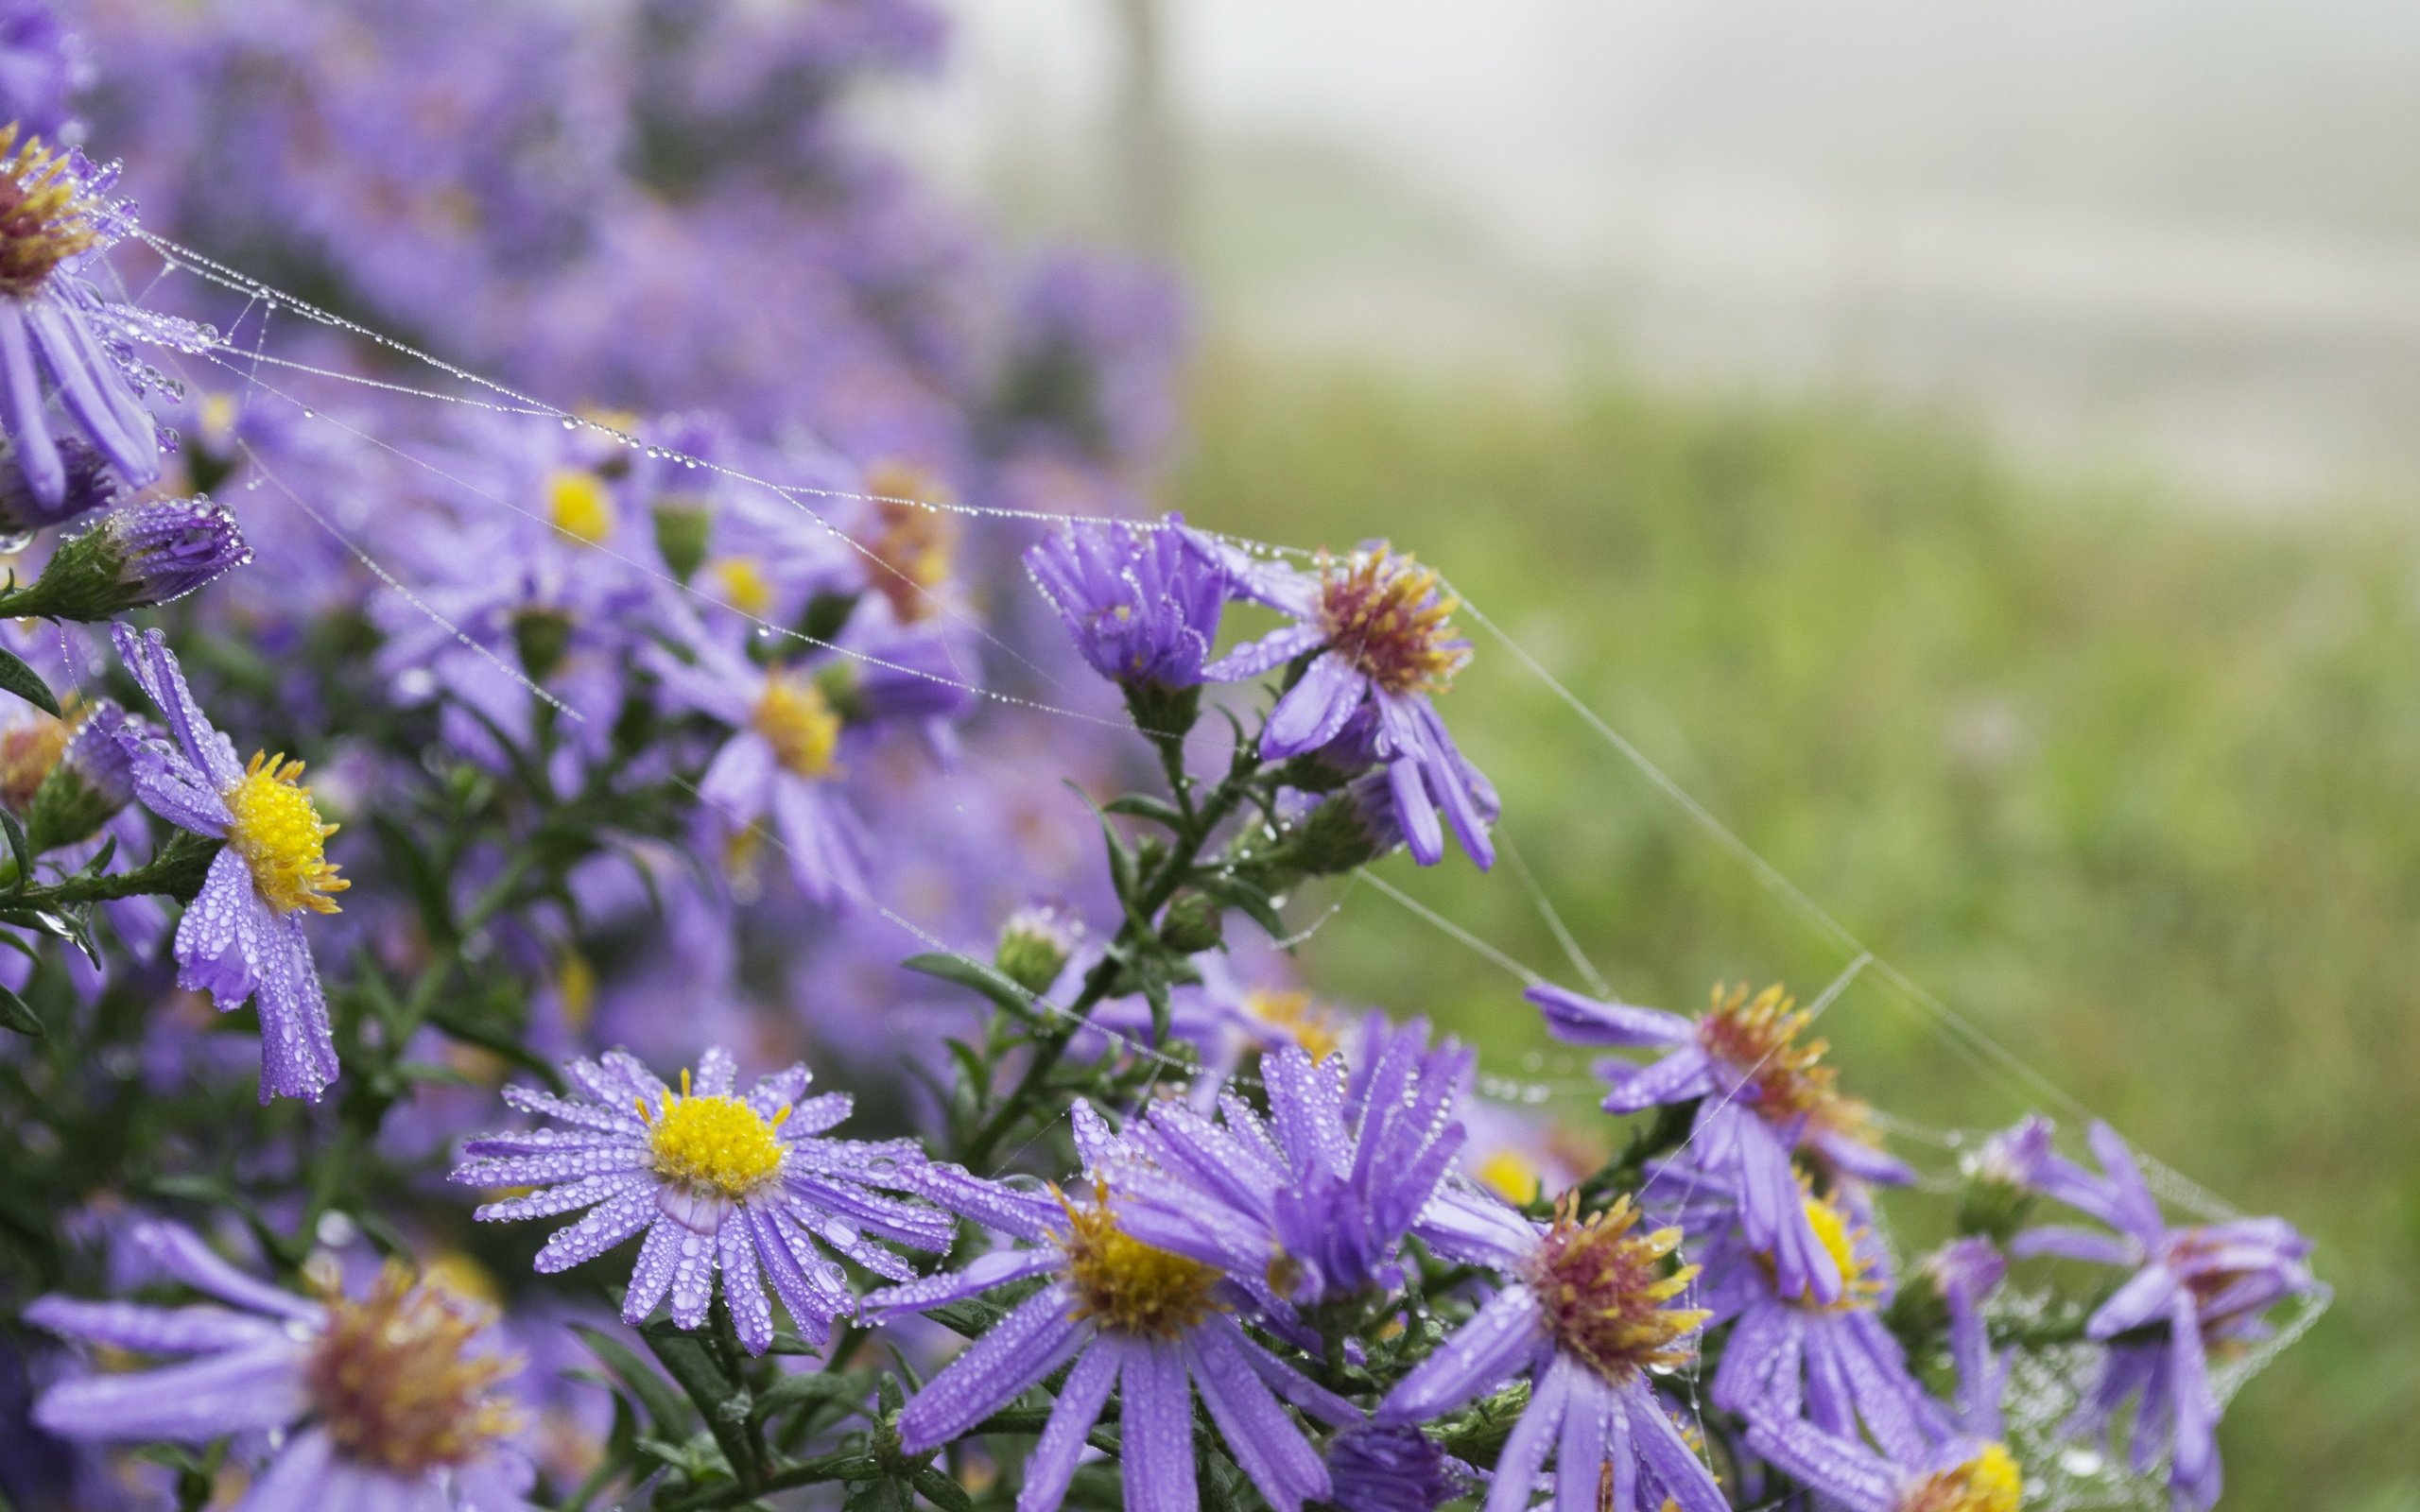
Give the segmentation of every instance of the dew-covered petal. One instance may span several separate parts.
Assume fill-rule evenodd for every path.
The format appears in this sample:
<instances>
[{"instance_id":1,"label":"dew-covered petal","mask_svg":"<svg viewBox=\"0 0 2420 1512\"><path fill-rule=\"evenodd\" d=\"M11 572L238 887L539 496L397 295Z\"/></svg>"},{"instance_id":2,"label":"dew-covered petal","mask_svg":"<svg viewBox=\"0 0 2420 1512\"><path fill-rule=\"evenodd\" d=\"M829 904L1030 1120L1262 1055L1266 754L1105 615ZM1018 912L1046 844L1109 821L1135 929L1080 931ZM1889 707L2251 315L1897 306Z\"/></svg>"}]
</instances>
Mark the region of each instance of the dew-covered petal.
<instances>
[{"instance_id":1,"label":"dew-covered petal","mask_svg":"<svg viewBox=\"0 0 2420 1512\"><path fill-rule=\"evenodd\" d=\"M917 1313L979 1296L996 1287L1058 1268L1063 1258L1056 1249L1002 1247L980 1255L958 1270L942 1272L896 1286L873 1291L864 1298L867 1312L886 1320L906 1313Z\"/></svg>"},{"instance_id":2,"label":"dew-covered petal","mask_svg":"<svg viewBox=\"0 0 2420 1512\"><path fill-rule=\"evenodd\" d=\"M1499 1453L1493 1485L1483 1505L1483 1512L1520 1512L1529 1506L1533 1489L1549 1451L1554 1447L1569 1398L1575 1365L1559 1354L1542 1378Z\"/></svg>"},{"instance_id":3,"label":"dew-covered petal","mask_svg":"<svg viewBox=\"0 0 2420 1512\"><path fill-rule=\"evenodd\" d=\"M1392 1421L1419 1422L1433 1418L1494 1389L1519 1370L1536 1351L1544 1336L1543 1314L1536 1297L1524 1285L1508 1285L1397 1384L1385 1400L1378 1415Z\"/></svg>"},{"instance_id":4,"label":"dew-covered petal","mask_svg":"<svg viewBox=\"0 0 2420 1512\"><path fill-rule=\"evenodd\" d=\"M315 1427L294 1437L276 1457L267 1472L254 1482L233 1512L320 1512L345 1504L333 1496L329 1473L334 1454L334 1444L324 1430Z\"/></svg>"},{"instance_id":5,"label":"dew-covered petal","mask_svg":"<svg viewBox=\"0 0 2420 1512\"><path fill-rule=\"evenodd\" d=\"M1127 1349L1122 1369L1120 1437L1125 1499L1128 1512L1197 1512L1190 1383L1181 1345L1169 1339L1132 1340Z\"/></svg>"},{"instance_id":6,"label":"dew-covered petal","mask_svg":"<svg viewBox=\"0 0 2420 1512\"><path fill-rule=\"evenodd\" d=\"M541 1274L562 1271L606 1252L648 1225L660 1214L652 1184L637 1187L601 1204L578 1222L552 1234L534 1261L533 1268Z\"/></svg>"},{"instance_id":7,"label":"dew-covered petal","mask_svg":"<svg viewBox=\"0 0 2420 1512\"><path fill-rule=\"evenodd\" d=\"M548 1216L577 1211L652 1183L654 1178L644 1171L592 1177L565 1185L478 1206L473 1213L476 1221L511 1221Z\"/></svg>"},{"instance_id":8,"label":"dew-covered petal","mask_svg":"<svg viewBox=\"0 0 2420 1512\"><path fill-rule=\"evenodd\" d=\"M169 1277L193 1289L235 1306L295 1320L316 1329L325 1320L325 1310L318 1304L276 1287L232 1265L185 1225L163 1220L143 1220L132 1230L133 1244Z\"/></svg>"},{"instance_id":9,"label":"dew-covered petal","mask_svg":"<svg viewBox=\"0 0 2420 1512\"><path fill-rule=\"evenodd\" d=\"M1273 707L1261 733L1259 749L1264 759L1276 760L1314 749L1336 738L1368 694L1371 680L1342 655L1332 652L1315 658L1297 682Z\"/></svg>"},{"instance_id":10,"label":"dew-covered petal","mask_svg":"<svg viewBox=\"0 0 2420 1512\"><path fill-rule=\"evenodd\" d=\"M1627 1048L1672 1047L1687 1043L1694 1038L1694 1023L1687 1018L1663 1010L1597 1000L1551 984L1539 984L1526 989L1523 996L1541 1010L1550 1032L1563 1040L1578 1044Z\"/></svg>"},{"instance_id":11,"label":"dew-covered petal","mask_svg":"<svg viewBox=\"0 0 2420 1512\"><path fill-rule=\"evenodd\" d=\"M46 1431L67 1437L122 1440L164 1439L194 1443L233 1433L281 1427L302 1416L308 1404L301 1374L303 1346L283 1338L252 1348L144 1372L82 1377L52 1386L36 1403L33 1419Z\"/></svg>"},{"instance_id":12,"label":"dew-covered petal","mask_svg":"<svg viewBox=\"0 0 2420 1512\"><path fill-rule=\"evenodd\" d=\"M1061 1388L1036 1449L1028 1460L1017 1503L1018 1512L1048 1512L1061 1504L1084 1450L1088 1435L1098 1419L1129 1349L1123 1342L1102 1335L1081 1354Z\"/></svg>"},{"instance_id":13,"label":"dew-covered petal","mask_svg":"<svg viewBox=\"0 0 2420 1512\"><path fill-rule=\"evenodd\" d=\"M1630 1449L1627 1418L1612 1400L1603 1383L1583 1371L1573 1374L1556 1453L1556 1512L1635 1512L1637 1466ZM1610 1489L1608 1503L1599 1503L1599 1491Z\"/></svg>"},{"instance_id":14,"label":"dew-covered petal","mask_svg":"<svg viewBox=\"0 0 2420 1512\"><path fill-rule=\"evenodd\" d=\"M1204 1403L1238 1465L1272 1505L1286 1512L1295 1512L1305 1500L1323 1498L1329 1493L1324 1465L1224 1329L1207 1326L1196 1329L1184 1343L1186 1362Z\"/></svg>"},{"instance_id":15,"label":"dew-covered petal","mask_svg":"<svg viewBox=\"0 0 2420 1512\"><path fill-rule=\"evenodd\" d=\"M744 1221L724 1222L717 1235L725 1298L739 1340L751 1354L761 1355L770 1347L773 1330L770 1308L752 1236L752 1225Z\"/></svg>"},{"instance_id":16,"label":"dew-covered petal","mask_svg":"<svg viewBox=\"0 0 2420 1512\"><path fill-rule=\"evenodd\" d=\"M1053 1284L1028 1298L979 1337L930 1381L903 1410L898 1422L907 1452L923 1453L959 1435L1056 1369L1094 1333L1071 1318L1072 1301L1062 1288Z\"/></svg>"},{"instance_id":17,"label":"dew-covered petal","mask_svg":"<svg viewBox=\"0 0 2420 1512\"><path fill-rule=\"evenodd\" d=\"M157 1356L190 1355L258 1347L285 1338L284 1326L254 1314L209 1305L161 1308L122 1301L91 1301L53 1295L39 1298L24 1310L24 1321L62 1336L133 1353Z\"/></svg>"}]
</instances>

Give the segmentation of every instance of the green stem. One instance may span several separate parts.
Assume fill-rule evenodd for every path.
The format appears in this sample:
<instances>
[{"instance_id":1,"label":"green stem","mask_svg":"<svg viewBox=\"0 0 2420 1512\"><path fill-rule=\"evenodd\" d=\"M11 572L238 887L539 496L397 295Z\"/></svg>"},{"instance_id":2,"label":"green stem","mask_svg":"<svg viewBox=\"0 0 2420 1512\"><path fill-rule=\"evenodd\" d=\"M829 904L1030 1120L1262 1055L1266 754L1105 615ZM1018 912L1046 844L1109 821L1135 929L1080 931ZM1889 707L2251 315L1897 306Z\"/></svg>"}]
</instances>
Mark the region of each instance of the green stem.
<instances>
[{"instance_id":1,"label":"green stem","mask_svg":"<svg viewBox=\"0 0 2420 1512\"><path fill-rule=\"evenodd\" d=\"M659 1504L658 1512L698 1512L745 1503L775 1491L840 1480L847 1471L872 1469L871 1463L861 1452L842 1452L798 1463L774 1472L751 1485L739 1484L712 1487Z\"/></svg>"}]
</instances>

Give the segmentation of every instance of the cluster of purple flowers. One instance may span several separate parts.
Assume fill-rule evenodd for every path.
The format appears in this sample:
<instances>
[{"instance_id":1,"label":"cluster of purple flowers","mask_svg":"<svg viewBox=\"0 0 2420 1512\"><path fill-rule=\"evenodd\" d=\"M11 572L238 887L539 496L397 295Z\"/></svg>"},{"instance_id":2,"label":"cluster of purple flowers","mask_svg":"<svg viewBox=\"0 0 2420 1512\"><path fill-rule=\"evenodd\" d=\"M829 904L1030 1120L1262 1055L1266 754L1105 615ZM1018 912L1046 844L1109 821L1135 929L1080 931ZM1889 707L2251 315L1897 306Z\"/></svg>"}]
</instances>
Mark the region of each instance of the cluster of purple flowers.
<instances>
[{"instance_id":1,"label":"cluster of purple flowers","mask_svg":"<svg viewBox=\"0 0 2420 1512\"><path fill-rule=\"evenodd\" d=\"M1477 1494L1490 1511L1710 1512L1799 1496L1870 1512L2014 1512L2028 1468L2002 1431L2015 1266L2047 1255L2113 1269L2070 1341L2100 1349L2067 1435L2107 1436L2196 1512L2219 1494L2211 1362L2313 1286L2304 1240L2278 1219L2171 1225L2117 1136L2096 1125L2089 1170L2031 1123L1995 1142L1967 1181L1979 1221L1905 1271L1885 1238L1881 1193L1912 1182L1784 994L1723 990L1695 1018L1538 988L1529 997L1561 1037L1653 1057L1609 1062L1608 1113L1635 1120L1633 1154L1598 1168L1478 1093L1468 1048L1305 991L1275 925L1292 889L1392 853L1490 867L1500 801L1444 718L1472 650L1445 579L1386 542L1272 558L1138 505L1168 431L1181 312L1157 274L1092 259L1009 260L851 129L851 82L935 62L942 27L925 0L614 0L573 13L534 0L102 0L67 25L43 0L0 0L0 1127L19 1151L0 1353L0 1502L308 1508L730 1507L832 1484L861 1505L1067 1503L1417 1512ZM499 383L422 394L402 336ZM1106 684L1146 741L1097 740ZM1032 510L1099 518L995 540ZM2099 1227L2023 1226L2038 1197ZM1242 604L1281 626L1241 641L1224 622ZM533 1253L507 1221L562 1220Z\"/></svg>"}]
</instances>

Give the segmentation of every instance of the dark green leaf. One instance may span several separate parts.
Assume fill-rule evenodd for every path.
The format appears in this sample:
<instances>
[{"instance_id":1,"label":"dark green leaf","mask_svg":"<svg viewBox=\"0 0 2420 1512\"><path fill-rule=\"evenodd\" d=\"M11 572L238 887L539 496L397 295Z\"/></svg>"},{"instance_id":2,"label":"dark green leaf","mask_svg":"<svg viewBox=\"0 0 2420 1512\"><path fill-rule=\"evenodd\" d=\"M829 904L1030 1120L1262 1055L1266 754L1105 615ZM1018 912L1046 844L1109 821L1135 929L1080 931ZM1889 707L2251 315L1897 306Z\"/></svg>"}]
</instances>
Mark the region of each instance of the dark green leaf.
<instances>
[{"instance_id":1,"label":"dark green leaf","mask_svg":"<svg viewBox=\"0 0 2420 1512\"><path fill-rule=\"evenodd\" d=\"M947 1512L974 1512L974 1503L968 1492L955 1481L935 1467L927 1465L917 1469L912 1476L912 1483L916 1490L935 1505L943 1508Z\"/></svg>"},{"instance_id":2,"label":"dark green leaf","mask_svg":"<svg viewBox=\"0 0 2420 1512\"><path fill-rule=\"evenodd\" d=\"M666 1435L684 1435L693 1418L669 1383L626 1345L592 1327L576 1323L571 1326L617 1381L646 1408L649 1416Z\"/></svg>"},{"instance_id":3,"label":"dark green leaf","mask_svg":"<svg viewBox=\"0 0 2420 1512\"><path fill-rule=\"evenodd\" d=\"M967 955L940 952L917 954L900 963L906 969L967 988L1011 1014L1028 1015L1031 1012L1031 999L995 968Z\"/></svg>"},{"instance_id":4,"label":"dark green leaf","mask_svg":"<svg viewBox=\"0 0 2420 1512\"><path fill-rule=\"evenodd\" d=\"M695 1333L642 1330L641 1338L704 1417L708 1428L736 1474L752 1485L761 1470L756 1443L749 1426L750 1401L748 1387L726 1375L710 1341Z\"/></svg>"},{"instance_id":5,"label":"dark green leaf","mask_svg":"<svg viewBox=\"0 0 2420 1512\"><path fill-rule=\"evenodd\" d=\"M1140 817L1161 824L1173 831L1182 828L1184 821L1181 811L1166 800L1149 795L1132 794L1119 797L1103 805L1103 812Z\"/></svg>"},{"instance_id":6,"label":"dark green leaf","mask_svg":"<svg viewBox=\"0 0 2420 1512\"><path fill-rule=\"evenodd\" d=\"M0 1027L31 1038L41 1038L45 1032L41 1020L17 993L0 985Z\"/></svg>"},{"instance_id":7,"label":"dark green leaf","mask_svg":"<svg viewBox=\"0 0 2420 1512\"><path fill-rule=\"evenodd\" d=\"M55 717L61 716L60 708L47 684L20 657L0 649L0 690L14 694Z\"/></svg>"}]
</instances>

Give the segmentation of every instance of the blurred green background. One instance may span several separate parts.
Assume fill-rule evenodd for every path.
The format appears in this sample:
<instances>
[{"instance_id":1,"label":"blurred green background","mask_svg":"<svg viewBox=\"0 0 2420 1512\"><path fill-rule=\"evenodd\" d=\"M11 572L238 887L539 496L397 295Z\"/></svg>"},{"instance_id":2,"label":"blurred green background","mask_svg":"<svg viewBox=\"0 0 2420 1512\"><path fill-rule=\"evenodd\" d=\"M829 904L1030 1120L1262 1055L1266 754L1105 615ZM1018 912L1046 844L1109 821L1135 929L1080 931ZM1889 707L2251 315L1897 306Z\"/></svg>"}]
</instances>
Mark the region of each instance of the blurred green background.
<instances>
[{"instance_id":1,"label":"blurred green background","mask_svg":"<svg viewBox=\"0 0 2420 1512\"><path fill-rule=\"evenodd\" d=\"M2144 1148L2247 1210L2284 1212L2312 1235L2337 1306L2236 1401L2224 1432L2230 1507L2420 1508L2420 1031L2407 948L2420 909L2420 552L2410 525L2338 509L2229 515L2131 480L2040 482L1959 429L1839 402L1673 399L1603 377L1527 388L1229 356L1205 366L1171 499L1199 523L1293 544L1387 537L1423 556L1675 779L1875 948ZM1782 980L1812 998L1843 958L1475 626L1478 659L1443 705L1460 739L1504 791L1507 833L1589 956L1630 1001L1693 1009L1716 979ZM1543 1036L1505 971L1364 886L1304 949L1314 979L1338 995L1428 1015L1481 1044L1489 1070L1550 1081L1585 1073ZM1852 1088L1923 1125L1992 1127L2043 1098L1979 1065L1869 972L1823 1021ZM1385 875L1515 958L1580 986L1540 912L1507 868L1482 878L1459 858L1433 872ZM1595 1117L1584 1094L1553 1105L1568 1120ZM1901 1142L1903 1153L1941 1169L1944 1152Z\"/></svg>"}]
</instances>

